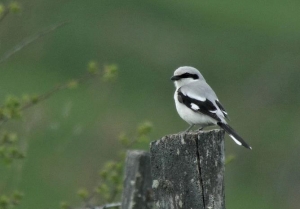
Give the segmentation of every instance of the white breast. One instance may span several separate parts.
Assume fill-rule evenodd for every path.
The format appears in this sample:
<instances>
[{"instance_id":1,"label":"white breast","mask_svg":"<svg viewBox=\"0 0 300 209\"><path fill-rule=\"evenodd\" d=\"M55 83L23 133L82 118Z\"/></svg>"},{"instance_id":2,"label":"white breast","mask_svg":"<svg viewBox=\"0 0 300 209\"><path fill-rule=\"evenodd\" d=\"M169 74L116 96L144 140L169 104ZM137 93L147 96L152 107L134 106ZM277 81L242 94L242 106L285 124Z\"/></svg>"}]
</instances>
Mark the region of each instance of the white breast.
<instances>
[{"instance_id":1,"label":"white breast","mask_svg":"<svg viewBox=\"0 0 300 209\"><path fill-rule=\"evenodd\" d=\"M177 96L177 91L176 89L174 96L175 103L177 111L181 118L191 125L193 124L205 126L218 123L217 122L217 121L208 116L201 114L203 113L197 112L196 112L192 110L183 104L178 101Z\"/></svg>"}]
</instances>

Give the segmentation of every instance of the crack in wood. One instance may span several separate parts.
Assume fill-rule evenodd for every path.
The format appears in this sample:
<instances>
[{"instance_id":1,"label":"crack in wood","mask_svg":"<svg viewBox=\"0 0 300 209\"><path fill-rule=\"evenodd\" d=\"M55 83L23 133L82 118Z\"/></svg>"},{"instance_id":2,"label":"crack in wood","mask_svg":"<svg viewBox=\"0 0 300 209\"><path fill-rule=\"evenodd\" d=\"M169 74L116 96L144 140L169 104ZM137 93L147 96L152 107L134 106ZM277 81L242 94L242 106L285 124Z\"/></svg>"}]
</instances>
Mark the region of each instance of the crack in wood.
<instances>
[{"instance_id":1,"label":"crack in wood","mask_svg":"<svg viewBox=\"0 0 300 209\"><path fill-rule=\"evenodd\" d=\"M200 184L202 192L203 205L205 209L206 208L205 199L204 191L204 187L203 183L202 174L200 160L200 153L198 147L198 138L195 138L196 148L197 163L199 174Z\"/></svg>"}]
</instances>

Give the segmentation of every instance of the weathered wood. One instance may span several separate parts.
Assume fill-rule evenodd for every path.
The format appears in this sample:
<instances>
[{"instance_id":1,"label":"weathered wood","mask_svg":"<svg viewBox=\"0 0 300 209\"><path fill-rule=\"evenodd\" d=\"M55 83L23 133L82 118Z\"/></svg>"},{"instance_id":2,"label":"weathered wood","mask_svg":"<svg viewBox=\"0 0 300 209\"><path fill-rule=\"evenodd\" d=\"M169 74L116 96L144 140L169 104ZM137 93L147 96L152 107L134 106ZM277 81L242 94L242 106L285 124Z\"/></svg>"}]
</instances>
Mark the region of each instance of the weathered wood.
<instances>
[{"instance_id":1,"label":"weathered wood","mask_svg":"<svg viewBox=\"0 0 300 209\"><path fill-rule=\"evenodd\" d=\"M218 130L202 131L194 133L169 135L151 143L151 168L153 181L152 186L154 195L155 203L157 209L177 209L181 208L188 209L225 209L224 174L224 131Z\"/></svg>"},{"instance_id":2,"label":"weathered wood","mask_svg":"<svg viewBox=\"0 0 300 209\"><path fill-rule=\"evenodd\" d=\"M125 174L124 187L122 197L122 209L148 209L152 208L152 188L151 190L152 183L150 163L150 153L143 151L133 150L127 152L127 155L125 167Z\"/></svg>"}]
</instances>

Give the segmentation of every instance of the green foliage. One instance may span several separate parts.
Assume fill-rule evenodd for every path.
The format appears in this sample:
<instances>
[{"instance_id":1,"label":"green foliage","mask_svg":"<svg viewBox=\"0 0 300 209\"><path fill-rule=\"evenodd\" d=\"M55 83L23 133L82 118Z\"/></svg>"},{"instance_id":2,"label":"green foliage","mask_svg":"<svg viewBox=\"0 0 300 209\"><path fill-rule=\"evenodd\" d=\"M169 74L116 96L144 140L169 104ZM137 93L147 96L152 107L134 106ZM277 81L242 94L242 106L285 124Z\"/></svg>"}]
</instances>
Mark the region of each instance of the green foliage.
<instances>
[{"instance_id":1,"label":"green foliage","mask_svg":"<svg viewBox=\"0 0 300 209\"><path fill-rule=\"evenodd\" d=\"M101 177L101 181L100 185L96 188L96 192L102 197L104 201L102 202L110 202L114 200L116 196L120 194L122 187L122 178L123 164L120 160L119 162L115 161L111 161L106 163L99 173L100 177Z\"/></svg>"},{"instance_id":2,"label":"green foliage","mask_svg":"<svg viewBox=\"0 0 300 209\"><path fill-rule=\"evenodd\" d=\"M17 14L15 13L20 13L21 9L21 7L19 3L17 2L11 2L8 7L9 7L9 11L12 13Z\"/></svg>"},{"instance_id":3,"label":"green foliage","mask_svg":"<svg viewBox=\"0 0 300 209\"><path fill-rule=\"evenodd\" d=\"M130 148L135 145L139 143L142 143L150 141L148 137L149 135L153 129L153 125L151 122L147 121L144 122L140 124L139 124L136 130L136 135L134 136L129 137L126 133L123 133L119 135L119 141L124 148Z\"/></svg>"},{"instance_id":4,"label":"green foliage","mask_svg":"<svg viewBox=\"0 0 300 209\"><path fill-rule=\"evenodd\" d=\"M14 96L12 96L11 95L7 97L2 108L0 108L0 120L9 119L17 119L21 118L21 100Z\"/></svg>"},{"instance_id":5,"label":"green foliage","mask_svg":"<svg viewBox=\"0 0 300 209\"><path fill-rule=\"evenodd\" d=\"M25 95L20 98L17 97L12 95L10 95L6 98L4 103L0 109L0 121L4 121L12 119L18 119L22 118L22 112L25 106L26 106L31 103L35 105L38 101L38 96L33 96Z\"/></svg>"},{"instance_id":6,"label":"green foliage","mask_svg":"<svg viewBox=\"0 0 300 209\"><path fill-rule=\"evenodd\" d=\"M147 121L143 123L138 126L137 133L137 142L142 143L149 142L149 140L148 136L151 132L153 130L153 126L151 122Z\"/></svg>"},{"instance_id":7,"label":"green foliage","mask_svg":"<svg viewBox=\"0 0 300 209\"><path fill-rule=\"evenodd\" d=\"M77 191L77 195L84 201L86 201L89 195L89 192L85 189L81 189Z\"/></svg>"},{"instance_id":8,"label":"green foliage","mask_svg":"<svg viewBox=\"0 0 300 209\"><path fill-rule=\"evenodd\" d=\"M60 208L63 209L70 209L71 208L69 203L65 202L61 202L60 204Z\"/></svg>"},{"instance_id":9,"label":"green foliage","mask_svg":"<svg viewBox=\"0 0 300 209\"><path fill-rule=\"evenodd\" d=\"M106 163L99 173L101 178L100 185L96 188L97 193L101 195L106 202L110 202L115 200L115 198L119 196L121 192L123 179L122 175L124 166L126 150L131 148L134 146L147 140L149 141L148 135L152 132L153 126L151 122L147 121L138 125L136 129L136 136L129 136L124 133L119 136L119 141L123 147L123 149L119 155L119 160L115 161L111 161Z\"/></svg>"},{"instance_id":10,"label":"green foliage","mask_svg":"<svg viewBox=\"0 0 300 209\"><path fill-rule=\"evenodd\" d=\"M54 88L43 94L39 95L34 95L30 96L26 94L19 98L15 96L11 95L7 96L4 103L0 109L0 125L10 120L15 119L20 119L24 110L33 106L46 99L47 99L55 93L64 89L72 89L77 88L79 84L84 82L91 78L94 78L100 75L98 72L98 65L95 61L91 61L88 65L88 70L89 74L81 76L81 77L62 84ZM14 133L9 133L5 131L1 134L0 143L0 159L9 164L13 162L13 160L22 159L26 156L20 151L17 143L18 141L17 135ZM116 79L117 71L116 65L106 65L103 69L103 79L107 81Z\"/></svg>"},{"instance_id":11,"label":"green foliage","mask_svg":"<svg viewBox=\"0 0 300 209\"><path fill-rule=\"evenodd\" d=\"M34 106L42 101L47 99L58 92L65 89L74 89L87 80L99 76L105 81L112 81L116 79L117 75L117 65L105 65L100 74L100 69L98 64L95 60L88 63L88 74L61 84L40 95L31 95L25 94L21 97L18 97L10 95L6 98L2 106L0 106L0 126L9 121L19 119L23 117L23 111ZM101 185L95 189L92 195L85 189L80 189L77 193L83 202L88 202L91 196L96 193L102 195L104 200L114 199L112 197L117 195L121 190L120 186L122 181L120 177L122 172L122 163L110 162L105 165L103 170L109 174L107 175L101 175ZM0 133L0 160L4 161L5 163L10 164L15 160L24 158L25 154L21 152L18 139L17 134L3 129ZM23 195L19 192L15 192L10 196L4 194L0 196L0 209L8 209L18 205ZM11 51L4 53L4 56L0 58L1 62L26 46L49 32L54 30L64 24L60 24L46 31L37 34L31 38L18 45ZM21 5L16 1L10 1L6 4L0 3L0 22L9 14L16 14L21 12ZM71 208L69 203L63 201L60 205L62 209L67 209Z\"/></svg>"},{"instance_id":12,"label":"green foliage","mask_svg":"<svg viewBox=\"0 0 300 209\"><path fill-rule=\"evenodd\" d=\"M30 101L27 103L36 104L37 104L39 100L38 96L36 95L34 95L30 97Z\"/></svg>"},{"instance_id":13,"label":"green foliage","mask_svg":"<svg viewBox=\"0 0 300 209\"><path fill-rule=\"evenodd\" d=\"M2 4L0 4L0 18L2 16L5 10L5 6Z\"/></svg>"},{"instance_id":14,"label":"green foliage","mask_svg":"<svg viewBox=\"0 0 300 209\"><path fill-rule=\"evenodd\" d=\"M22 114L25 109L32 107L42 101L49 98L57 92L66 89L73 89L83 82L90 78L93 78L100 74L98 72L98 65L95 61L88 63L88 69L90 76L83 76L77 79L73 79L56 87L41 95L34 95L32 96L25 94L20 98L10 95L6 98L4 103L0 109L0 125L10 120L22 118ZM102 185L96 188L95 192L101 194L104 200L110 200L120 192L121 188L120 186L122 181L120 177L122 172L121 165L113 163L108 163L104 169L110 174L102 177ZM11 164L15 160L22 159L26 156L20 149L19 147L17 134L3 130L0 139L0 160L3 160L6 164ZM0 198L0 209L7 209L17 205L21 199L21 194L16 192L10 197L3 195ZM116 75L117 68L112 65L110 67L106 66L103 71L103 76L104 80L112 80ZM80 189L77 194L84 202L88 201L90 194L86 189ZM61 208L70 208L69 204L65 203L61 203Z\"/></svg>"},{"instance_id":15,"label":"green foliage","mask_svg":"<svg viewBox=\"0 0 300 209\"><path fill-rule=\"evenodd\" d=\"M22 152L18 146L18 138L16 133L10 133L6 131L4 131L1 136L0 141L0 159L4 161L4 162L8 164L12 163L13 160L22 159L25 157L24 153L22 153Z\"/></svg>"},{"instance_id":16,"label":"green foliage","mask_svg":"<svg viewBox=\"0 0 300 209\"><path fill-rule=\"evenodd\" d=\"M48 98L58 91L65 89L73 89L77 88L79 84L87 80L88 79L93 78L99 75L98 70L98 65L95 61L91 61L88 65L88 72L92 77L84 75L77 79L73 79L70 81L62 84L56 87L41 95L32 95L32 96L25 94L21 98L11 95L7 96L6 100L0 109L0 121L6 121L12 119L20 119L22 116L22 111L42 101L43 100ZM116 65L105 65L103 69L103 76L102 78L106 81L110 81L115 79L117 75L117 69Z\"/></svg>"},{"instance_id":17,"label":"green foliage","mask_svg":"<svg viewBox=\"0 0 300 209\"><path fill-rule=\"evenodd\" d=\"M17 14L21 12L21 7L19 3L15 1L14 1L12 2L11 2L7 5L6 5L2 3L0 3L0 22L3 18L4 19L5 16L10 13L15 14Z\"/></svg>"},{"instance_id":18,"label":"green foliage","mask_svg":"<svg viewBox=\"0 0 300 209\"><path fill-rule=\"evenodd\" d=\"M3 195L0 196L0 209L9 209L14 207L20 204L21 198L22 200L23 194L21 192L17 191L15 191L11 196Z\"/></svg>"},{"instance_id":19,"label":"green foliage","mask_svg":"<svg viewBox=\"0 0 300 209\"><path fill-rule=\"evenodd\" d=\"M125 147L128 147L131 143L131 142L128 136L124 133L122 133L121 135L120 133L119 140L119 141L121 144L122 145Z\"/></svg>"},{"instance_id":20,"label":"green foliage","mask_svg":"<svg viewBox=\"0 0 300 209\"><path fill-rule=\"evenodd\" d=\"M99 69L98 64L96 61L90 61L88 64L88 72L91 74L98 74L99 73Z\"/></svg>"},{"instance_id":21,"label":"green foliage","mask_svg":"<svg viewBox=\"0 0 300 209\"><path fill-rule=\"evenodd\" d=\"M103 76L103 80L106 81L112 81L116 79L118 73L118 69L117 65L113 64L109 65L105 65L104 67Z\"/></svg>"},{"instance_id":22,"label":"green foliage","mask_svg":"<svg viewBox=\"0 0 300 209\"><path fill-rule=\"evenodd\" d=\"M153 124L151 122L147 121L145 121L145 122L139 125L137 130L138 136L139 137L148 135L153 129Z\"/></svg>"},{"instance_id":23,"label":"green foliage","mask_svg":"<svg viewBox=\"0 0 300 209\"><path fill-rule=\"evenodd\" d=\"M68 84L67 84L69 89L74 89L78 87L78 81L74 79L70 81L69 80Z\"/></svg>"},{"instance_id":24,"label":"green foliage","mask_svg":"<svg viewBox=\"0 0 300 209\"><path fill-rule=\"evenodd\" d=\"M115 201L120 198L121 193L123 184L123 174L126 150L131 148L147 140L149 141L148 137L152 130L153 126L151 122L145 121L137 126L135 133L136 134L132 136L128 136L125 132L119 136L119 141L123 148L120 152L117 160L113 161L106 162L103 167L99 172L99 182L97 187L92 192L88 192L88 190L84 189L80 189L77 193L83 202L85 207L92 207L90 203L91 199L96 199L97 204L104 204L110 202ZM70 208L68 204L64 207L60 207L63 209Z\"/></svg>"},{"instance_id":25,"label":"green foliage","mask_svg":"<svg viewBox=\"0 0 300 209\"><path fill-rule=\"evenodd\" d=\"M234 155L230 155L226 157L225 161L225 165L227 165L231 163L235 160L236 157Z\"/></svg>"}]
</instances>

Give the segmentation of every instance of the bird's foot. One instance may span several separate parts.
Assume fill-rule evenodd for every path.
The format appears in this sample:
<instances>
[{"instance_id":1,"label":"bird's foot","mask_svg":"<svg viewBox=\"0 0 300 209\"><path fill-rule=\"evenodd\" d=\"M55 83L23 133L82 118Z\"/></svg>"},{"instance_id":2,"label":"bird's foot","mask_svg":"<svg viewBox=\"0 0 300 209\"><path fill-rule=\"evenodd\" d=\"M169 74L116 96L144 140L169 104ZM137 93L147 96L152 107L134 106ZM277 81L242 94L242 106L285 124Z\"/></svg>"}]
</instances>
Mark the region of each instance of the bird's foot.
<instances>
[{"instance_id":1,"label":"bird's foot","mask_svg":"<svg viewBox=\"0 0 300 209\"><path fill-rule=\"evenodd\" d=\"M204 127L200 127L198 130L198 131L202 131Z\"/></svg>"},{"instance_id":2,"label":"bird's foot","mask_svg":"<svg viewBox=\"0 0 300 209\"><path fill-rule=\"evenodd\" d=\"M194 124L192 124L192 125L188 127L189 128L184 131L186 133L187 133L193 128Z\"/></svg>"}]
</instances>

